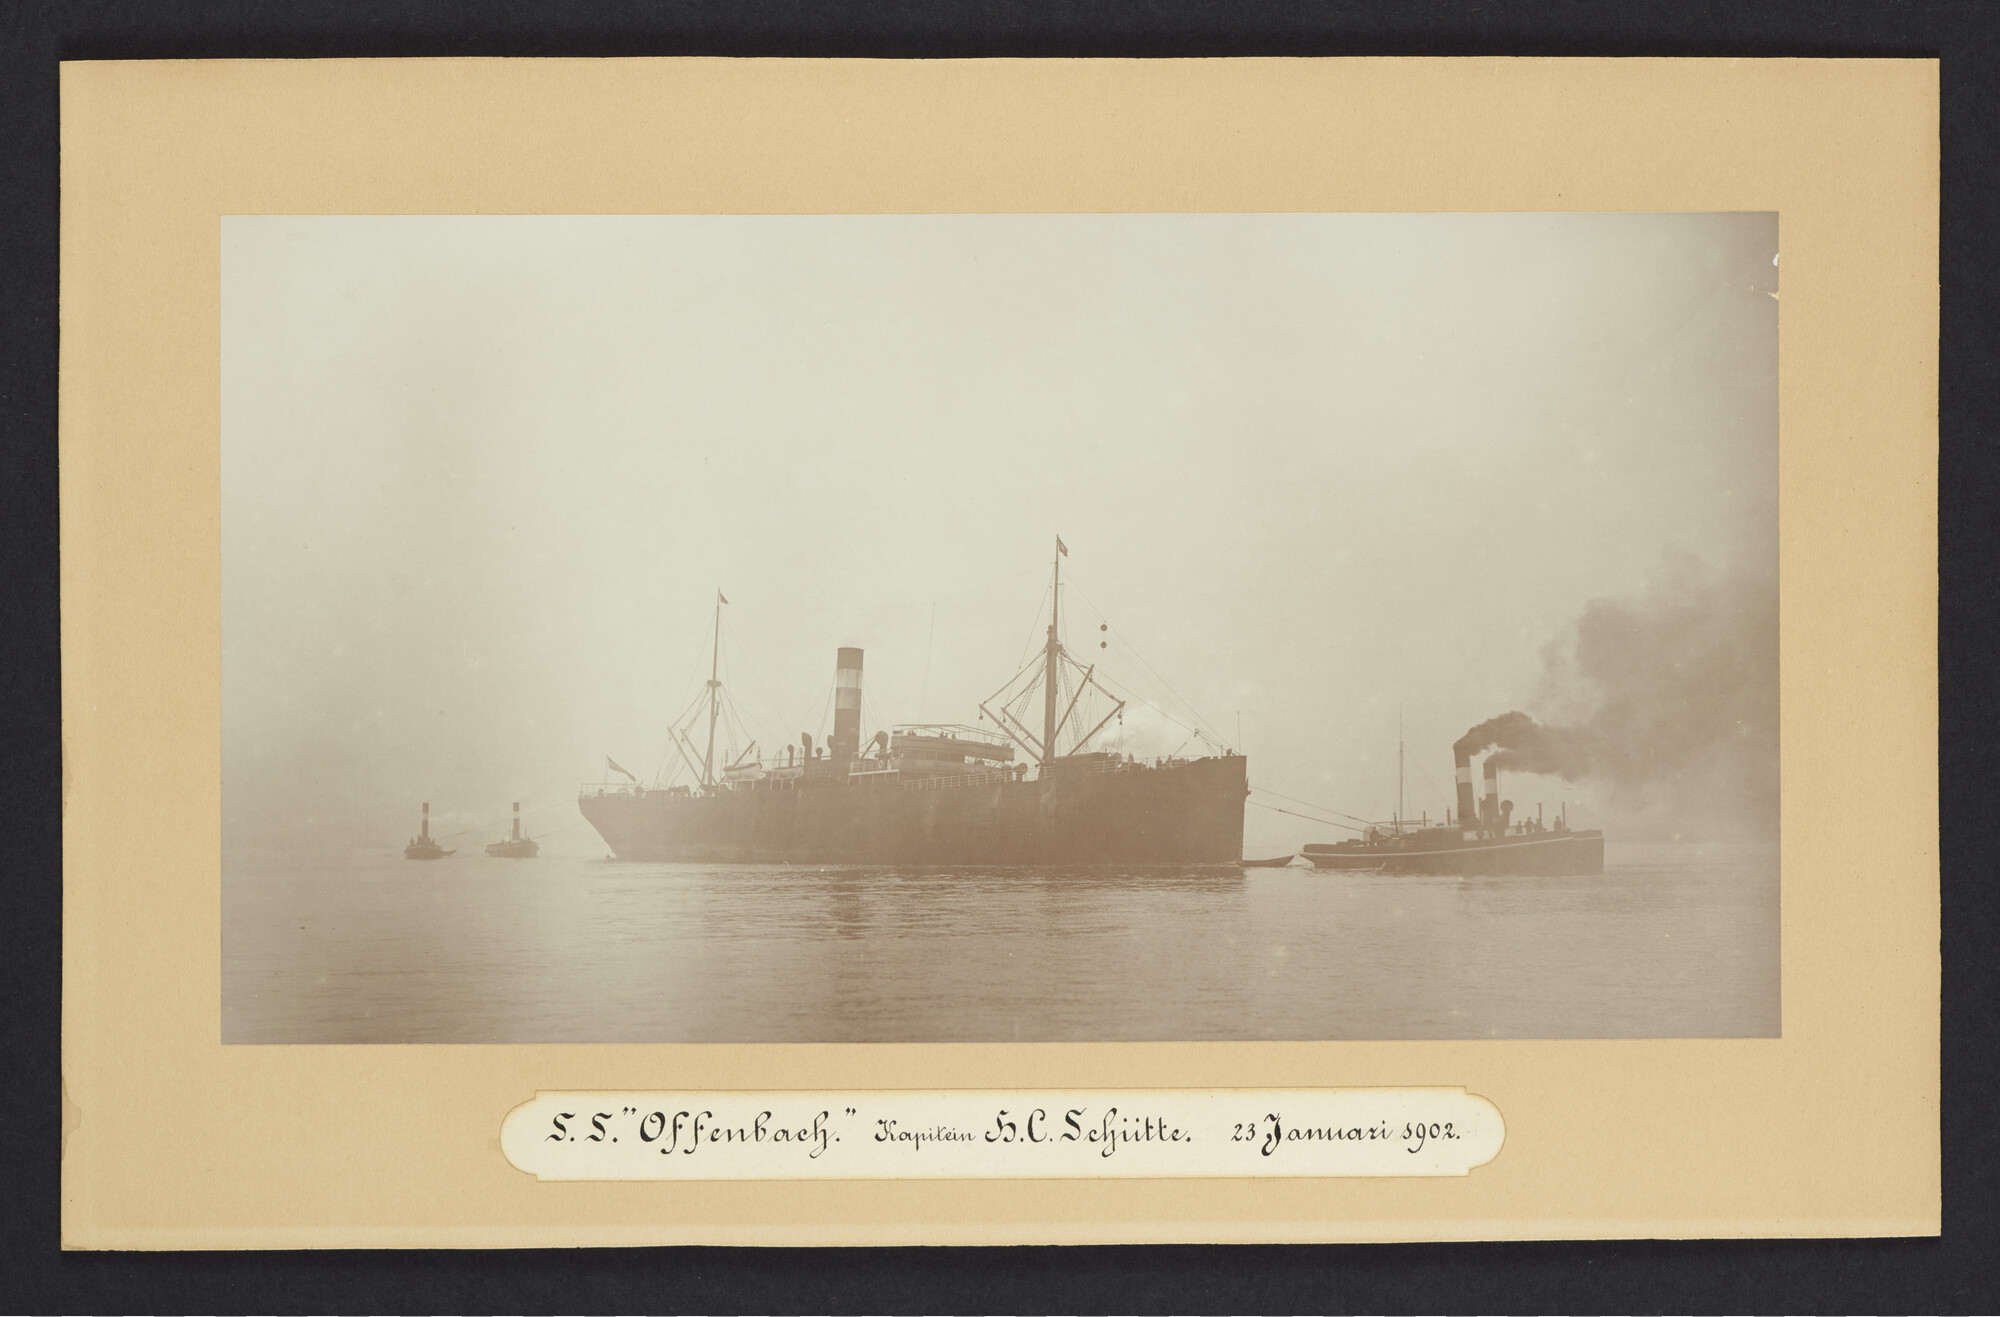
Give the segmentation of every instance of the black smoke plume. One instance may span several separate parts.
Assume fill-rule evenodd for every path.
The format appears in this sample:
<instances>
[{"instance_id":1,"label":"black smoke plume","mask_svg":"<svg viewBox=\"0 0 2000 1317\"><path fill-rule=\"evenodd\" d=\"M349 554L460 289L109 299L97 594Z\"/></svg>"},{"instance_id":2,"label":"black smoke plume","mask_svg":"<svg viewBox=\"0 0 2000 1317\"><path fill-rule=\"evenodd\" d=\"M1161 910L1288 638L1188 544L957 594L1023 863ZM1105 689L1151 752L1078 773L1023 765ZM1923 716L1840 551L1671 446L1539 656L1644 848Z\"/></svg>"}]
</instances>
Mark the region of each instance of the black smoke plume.
<instances>
[{"instance_id":1,"label":"black smoke plume","mask_svg":"<svg viewBox=\"0 0 2000 1317\"><path fill-rule=\"evenodd\" d=\"M1574 625L1543 649L1544 672L1535 703L1545 720L1510 711L1470 729L1454 748L1471 755L1495 748L1498 769L1553 776L1599 788L1633 835L1775 836L1778 822L1778 620L1776 580L1754 574L1721 572L1688 555L1669 555L1639 596L1592 600Z\"/></svg>"}]
</instances>

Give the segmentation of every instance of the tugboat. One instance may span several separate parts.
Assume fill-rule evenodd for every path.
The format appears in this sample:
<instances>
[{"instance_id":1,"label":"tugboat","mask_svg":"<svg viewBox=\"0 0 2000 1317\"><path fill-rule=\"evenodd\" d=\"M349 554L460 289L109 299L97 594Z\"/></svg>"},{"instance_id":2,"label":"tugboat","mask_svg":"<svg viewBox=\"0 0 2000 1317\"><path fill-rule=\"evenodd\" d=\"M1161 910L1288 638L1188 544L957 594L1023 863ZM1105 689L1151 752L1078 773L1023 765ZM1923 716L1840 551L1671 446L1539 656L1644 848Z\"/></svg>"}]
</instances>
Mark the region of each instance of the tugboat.
<instances>
[{"instance_id":1,"label":"tugboat","mask_svg":"<svg viewBox=\"0 0 2000 1317\"><path fill-rule=\"evenodd\" d=\"M419 835L411 840L404 850L405 858L411 860L436 860L454 854L455 850L441 848L432 838L429 831L429 806L427 801L422 804L422 821Z\"/></svg>"},{"instance_id":2,"label":"tugboat","mask_svg":"<svg viewBox=\"0 0 2000 1317\"><path fill-rule=\"evenodd\" d=\"M539 848L535 841L522 835L520 821L520 805L517 800L513 805L512 834L510 838L489 844L486 848L487 855L493 857L523 859L536 858Z\"/></svg>"},{"instance_id":3,"label":"tugboat","mask_svg":"<svg viewBox=\"0 0 2000 1317\"><path fill-rule=\"evenodd\" d=\"M1316 868L1333 870L1462 875L1527 875L1540 876L1602 874L1604 866L1604 834L1598 830L1574 831L1567 826L1566 808L1553 826L1544 826L1540 818L1513 822L1514 802L1498 798L1498 766L1490 754L1483 765L1485 799L1474 804L1468 755L1462 750L1457 753L1458 822L1404 831L1400 822L1392 828L1372 827L1361 838L1328 845L1306 845L1302 852Z\"/></svg>"}]
</instances>

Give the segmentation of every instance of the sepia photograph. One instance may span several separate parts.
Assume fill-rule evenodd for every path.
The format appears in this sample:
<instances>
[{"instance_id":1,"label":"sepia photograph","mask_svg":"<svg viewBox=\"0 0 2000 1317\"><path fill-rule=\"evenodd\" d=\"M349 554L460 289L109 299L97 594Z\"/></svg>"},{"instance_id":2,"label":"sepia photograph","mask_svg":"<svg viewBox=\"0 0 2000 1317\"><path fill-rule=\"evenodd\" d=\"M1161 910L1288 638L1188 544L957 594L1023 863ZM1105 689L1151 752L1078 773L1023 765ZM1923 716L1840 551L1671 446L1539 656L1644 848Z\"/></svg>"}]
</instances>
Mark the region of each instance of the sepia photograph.
<instances>
[{"instance_id":1,"label":"sepia photograph","mask_svg":"<svg viewBox=\"0 0 2000 1317\"><path fill-rule=\"evenodd\" d=\"M1779 221L1775 212L540 216L226 216L221 222L221 1040L226 1044L1165 1042L1450 1039L1774 1038L1780 1035L1778 516Z\"/></svg>"}]
</instances>

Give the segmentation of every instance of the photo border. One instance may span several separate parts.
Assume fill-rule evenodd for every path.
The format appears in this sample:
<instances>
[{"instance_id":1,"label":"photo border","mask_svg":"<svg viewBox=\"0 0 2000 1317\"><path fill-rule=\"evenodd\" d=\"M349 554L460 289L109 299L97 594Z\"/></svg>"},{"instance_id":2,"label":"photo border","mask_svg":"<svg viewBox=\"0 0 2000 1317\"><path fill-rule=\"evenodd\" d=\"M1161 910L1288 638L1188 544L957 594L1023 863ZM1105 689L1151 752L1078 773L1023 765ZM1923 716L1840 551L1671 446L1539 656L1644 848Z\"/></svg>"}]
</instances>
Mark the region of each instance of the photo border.
<instances>
[{"instance_id":1,"label":"photo border","mask_svg":"<svg viewBox=\"0 0 2000 1317\"><path fill-rule=\"evenodd\" d=\"M62 547L65 774L64 1242L72 1247L1221 1241L1934 1233L1939 1223L1936 518L1938 71L1935 61L1428 60L886 63L624 60L70 64L63 74ZM1778 210L1784 254L1780 404L1785 1036L1729 1041L656 1047L222 1047L219 1041L218 622L219 216L235 214L1087 210ZM1449 1188L1409 1181L869 1184L534 1186L497 1156L499 1118L539 1088L796 1087L823 1087L1462 1085L1495 1101L1509 1123L1503 1158ZM1888 817L1933 821L1916 832L1868 826Z\"/></svg>"}]
</instances>

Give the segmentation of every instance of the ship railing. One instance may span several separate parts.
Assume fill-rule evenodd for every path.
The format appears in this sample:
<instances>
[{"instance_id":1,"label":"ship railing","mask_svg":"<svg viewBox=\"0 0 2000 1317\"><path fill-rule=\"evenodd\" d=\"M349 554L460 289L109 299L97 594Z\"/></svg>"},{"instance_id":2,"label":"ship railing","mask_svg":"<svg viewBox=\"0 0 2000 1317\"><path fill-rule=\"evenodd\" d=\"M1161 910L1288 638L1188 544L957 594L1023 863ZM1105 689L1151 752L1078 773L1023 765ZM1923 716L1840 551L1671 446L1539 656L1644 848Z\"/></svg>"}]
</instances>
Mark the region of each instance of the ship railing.
<instances>
[{"instance_id":1,"label":"ship railing","mask_svg":"<svg viewBox=\"0 0 2000 1317\"><path fill-rule=\"evenodd\" d=\"M912 735L924 738L940 738L973 742L998 748L1012 746L1011 740L1003 734L986 729L964 724L898 724L891 729L893 734Z\"/></svg>"},{"instance_id":2,"label":"ship railing","mask_svg":"<svg viewBox=\"0 0 2000 1317\"><path fill-rule=\"evenodd\" d=\"M1167 766L1184 761L1171 759L1156 760L1149 764L1142 760L1114 757L1100 760L1064 764L1056 771L1065 776L1100 774Z\"/></svg>"},{"instance_id":3,"label":"ship railing","mask_svg":"<svg viewBox=\"0 0 2000 1317\"><path fill-rule=\"evenodd\" d=\"M1018 780L1017 775L1010 771L988 771L979 773L905 779L902 784L906 790L926 790L973 786L983 784L1000 784Z\"/></svg>"}]
</instances>

